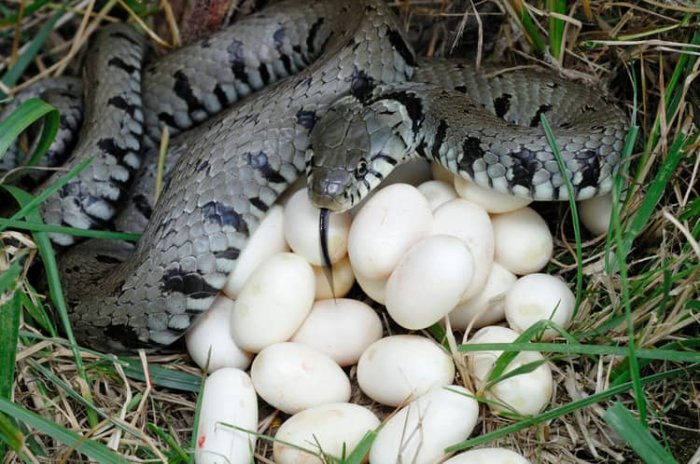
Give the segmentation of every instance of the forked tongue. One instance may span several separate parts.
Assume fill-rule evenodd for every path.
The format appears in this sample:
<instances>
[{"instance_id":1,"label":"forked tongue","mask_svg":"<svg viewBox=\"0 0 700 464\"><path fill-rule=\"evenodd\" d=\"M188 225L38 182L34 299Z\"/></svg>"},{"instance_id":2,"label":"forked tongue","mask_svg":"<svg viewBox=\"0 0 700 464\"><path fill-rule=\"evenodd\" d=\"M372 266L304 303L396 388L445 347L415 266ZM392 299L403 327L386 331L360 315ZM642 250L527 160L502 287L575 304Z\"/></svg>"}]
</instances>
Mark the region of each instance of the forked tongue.
<instances>
[{"instance_id":1,"label":"forked tongue","mask_svg":"<svg viewBox=\"0 0 700 464\"><path fill-rule=\"evenodd\" d=\"M333 278L333 272L332 265L329 254L328 243L329 223L331 212L325 208L320 208L319 224L320 244L323 269L334 299L335 300L335 294Z\"/></svg>"}]
</instances>

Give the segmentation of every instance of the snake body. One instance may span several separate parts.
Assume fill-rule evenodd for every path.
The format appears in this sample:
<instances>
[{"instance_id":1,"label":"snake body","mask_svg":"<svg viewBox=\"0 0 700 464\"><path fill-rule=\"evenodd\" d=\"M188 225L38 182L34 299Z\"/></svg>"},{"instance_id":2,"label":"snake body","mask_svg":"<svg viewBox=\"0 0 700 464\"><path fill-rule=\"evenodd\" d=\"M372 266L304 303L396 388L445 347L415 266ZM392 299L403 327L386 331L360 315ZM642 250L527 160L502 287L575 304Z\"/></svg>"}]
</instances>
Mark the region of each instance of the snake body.
<instances>
[{"instance_id":1,"label":"snake body","mask_svg":"<svg viewBox=\"0 0 700 464\"><path fill-rule=\"evenodd\" d=\"M382 1L286 0L241 21L232 29L169 55L141 71L142 39L125 25L106 27L90 51L86 97L87 115L71 164L97 153L91 165L43 207L46 222L91 228L114 222L122 230L144 230L138 245L92 239L70 249L61 259L73 328L82 344L109 351L164 347L178 339L210 304L227 279L247 241L278 196L307 170L313 199L319 206L341 211L376 186L392 167L415 155L436 160L449 169L492 188L539 199L566 199L561 176L540 128L513 126L524 122L527 127L544 112L552 120L577 197L584 198L609 190L626 127L625 114L589 89L537 72L515 73L478 72L452 61L418 62L391 11ZM187 130L171 142L167 185L154 206L150 195L137 191L129 196L127 185L135 178L138 185L151 185L153 170L138 173L141 165L152 163L153 149L143 162L141 153L157 141L164 126L173 134ZM125 213L113 220L119 202L127 201ZM68 245L73 239L55 234L55 242ZM557 107L565 104L570 116L558 116ZM345 143L340 157L330 151Z\"/></svg>"}]
</instances>

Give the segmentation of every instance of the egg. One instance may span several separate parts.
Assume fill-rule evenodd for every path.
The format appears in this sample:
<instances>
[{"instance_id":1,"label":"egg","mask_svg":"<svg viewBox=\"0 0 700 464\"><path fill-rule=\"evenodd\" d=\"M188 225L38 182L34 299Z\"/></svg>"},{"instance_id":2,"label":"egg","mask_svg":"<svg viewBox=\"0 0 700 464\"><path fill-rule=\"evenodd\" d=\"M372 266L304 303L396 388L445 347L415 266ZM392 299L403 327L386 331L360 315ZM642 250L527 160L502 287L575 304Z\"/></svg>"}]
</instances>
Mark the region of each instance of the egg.
<instances>
[{"instance_id":1,"label":"egg","mask_svg":"<svg viewBox=\"0 0 700 464\"><path fill-rule=\"evenodd\" d=\"M521 455L512 450L501 448L481 448L467 451L454 456L442 464L531 464L528 460Z\"/></svg>"},{"instance_id":2,"label":"egg","mask_svg":"<svg viewBox=\"0 0 700 464\"><path fill-rule=\"evenodd\" d=\"M522 332L540 320L549 320L565 328L569 326L575 307L576 299L573 293L562 279L548 274L536 273L524 276L517 280L507 292L505 300L505 315L511 328L518 332ZM559 334L553 329L546 329L540 337L544 340L550 340Z\"/></svg>"},{"instance_id":3,"label":"egg","mask_svg":"<svg viewBox=\"0 0 700 464\"><path fill-rule=\"evenodd\" d=\"M479 416L479 408L473 394L462 386L451 385L446 387L439 387L432 389L424 395L412 401L387 420L379 431L370 451L370 462L384 464L397 463L430 464L438 462L445 456L445 448L465 440L473 430Z\"/></svg>"},{"instance_id":4,"label":"egg","mask_svg":"<svg viewBox=\"0 0 700 464\"><path fill-rule=\"evenodd\" d=\"M472 253L474 264L473 278L461 299L471 298L480 292L486 283L494 259L495 247L495 239L490 217L486 211L478 205L463 199L456 199L447 202L434 211L434 222L433 233L450 235L461 239L467 246Z\"/></svg>"},{"instance_id":5,"label":"egg","mask_svg":"<svg viewBox=\"0 0 700 464\"><path fill-rule=\"evenodd\" d=\"M492 189L483 187L469 180L456 175L454 178L454 186L455 190L460 197L478 204L483 208L490 213L503 213L516 210L524 207L531 203L532 199L518 197L499 192Z\"/></svg>"},{"instance_id":6,"label":"egg","mask_svg":"<svg viewBox=\"0 0 700 464\"><path fill-rule=\"evenodd\" d=\"M351 393L349 379L339 365L328 356L312 347L299 343L285 342L268 346L257 355L252 364L250 373L255 389L261 398L274 407L288 414L294 414L305 409L324 404L348 401Z\"/></svg>"},{"instance_id":7,"label":"egg","mask_svg":"<svg viewBox=\"0 0 700 464\"><path fill-rule=\"evenodd\" d=\"M432 229L432 213L428 201L415 187L401 183L391 185L380 190L371 198L357 214L351 226L348 241L348 252L354 272L370 279L387 278L398 262L403 253L417 241L429 235Z\"/></svg>"},{"instance_id":8,"label":"egg","mask_svg":"<svg viewBox=\"0 0 700 464\"><path fill-rule=\"evenodd\" d=\"M413 245L400 260L388 280L386 288L386 308L393 320L403 327L413 330L423 329L437 322L451 311L460 300L473 279L474 271L474 258L466 244L460 239L446 235L435 235L424 239Z\"/></svg>"},{"instance_id":9,"label":"egg","mask_svg":"<svg viewBox=\"0 0 700 464\"><path fill-rule=\"evenodd\" d=\"M217 370L206 379L202 392L197 429L197 441L194 461L198 464L248 464L253 460L258 422L258 411L257 396L250 379L246 373L239 369L226 367Z\"/></svg>"},{"instance_id":10,"label":"egg","mask_svg":"<svg viewBox=\"0 0 700 464\"><path fill-rule=\"evenodd\" d=\"M279 464L322 464L330 461L321 459L317 456L322 452L327 456L332 456L339 461L343 454L351 452L359 443L365 434L377 428L380 422L376 415L367 408L355 404L345 403L332 403L307 409L292 416L281 425L276 434L273 449L274 463Z\"/></svg>"},{"instance_id":11,"label":"egg","mask_svg":"<svg viewBox=\"0 0 700 464\"><path fill-rule=\"evenodd\" d=\"M185 335L186 345L191 358L202 369L206 368L208 372L212 372L223 367L230 367L245 369L249 366L252 360L252 355L238 347L232 337L229 327L229 321L236 302L223 295L218 295L211 306L192 326Z\"/></svg>"},{"instance_id":12,"label":"egg","mask_svg":"<svg viewBox=\"0 0 700 464\"><path fill-rule=\"evenodd\" d=\"M499 322L505 318L505 297L507 292L517 280L516 276L498 263L494 261L484 287L476 296L462 301L449 313L451 327L456 330L465 330L473 322L472 327L479 328Z\"/></svg>"},{"instance_id":13,"label":"egg","mask_svg":"<svg viewBox=\"0 0 700 464\"><path fill-rule=\"evenodd\" d=\"M449 201L457 198L457 194L450 183L434 180L433 180L422 183L416 188L425 196L429 203L431 210L435 211L441 205Z\"/></svg>"},{"instance_id":14,"label":"egg","mask_svg":"<svg viewBox=\"0 0 700 464\"><path fill-rule=\"evenodd\" d=\"M346 256L341 259L332 265L332 272L333 288L331 289L325 268L321 266L312 266L315 278L315 299L318 300L333 298L342 298L350 291L355 281L355 277L348 257Z\"/></svg>"},{"instance_id":15,"label":"egg","mask_svg":"<svg viewBox=\"0 0 700 464\"><path fill-rule=\"evenodd\" d=\"M230 325L232 334L236 344L246 351L257 352L269 345L288 340L300 326L308 314L312 306L315 293L315 277L310 264L301 256L291 253L280 253L272 257L257 269L246 282L232 312Z\"/></svg>"},{"instance_id":16,"label":"egg","mask_svg":"<svg viewBox=\"0 0 700 464\"><path fill-rule=\"evenodd\" d=\"M369 296L373 301L384 305L386 301L386 288L388 280L388 276L385 278L378 278L374 279L368 278L354 271L356 280L360 287L368 297Z\"/></svg>"},{"instance_id":17,"label":"egg","mask_svg":"<svg viewBox=\"0 0 700 464\"><path fill-rule=\"evenodd\" d=\"M578 210L581 221L585 228L594 235L598 235L607 234L609 228L612 209L612 194L603 195L578 202Z\"/></svg>"},{"instance_id":18,"label":"egg","mask_svg":"<svg viewBox=\"0 0 700 464\"><path fill-rule=\"evenodd\" d=\"M522 275L537 272L544 268L551 258L553 251L553 239L548 227L540 215L530 208L526 207L513 211L492 216L492 222L495 239L495 260L512 272L517 275Z\"/></svg>"},{"instance_id":19,"label":"egg","mask_svg":"<svg viewBox=\"0 0 700 464\"><path fill-rule=\"evenodd\" d=\"M383 328L380 318L370 306L357 300L338 298L318 301L314 304L310 313L302 325L290 340L313 347L329 356L341 366L348 366L357 363L362 353L374 342L382 337Z\"/></svg>"},{"instance_id":20,"label":"egg","mask_svg":"<svg viewBox=\"0 0 700 464\"><path fill-rule=\"evenodd\" d=\"M318 266L324 264L321 254L319 222L320 210L313 205L309 199L307 189L302 189L292 195L284 208L284 236L291 249L295 252L303 256L312 264ZM347 251L347 242L351 219L350 214L346 213L331 213L328 223L327 242L329 256L331 263L335 263L344 257Z\"/></svg>"},{"instance_id":21,"label":"egg","mask_svg":"<svg viewBox=\"0 0 700 464\"><path fill-rule=\"evenodd\" d=\"M531 351L521 351L508 365L505 370L504 375L530 363L541 363L538 367L533 370L501 380L491 386L486 392L486 396L494 402L488 405L497 414L505 411L527 416L539 413L551 400L553 389L553 382L551 370L547 362L542 363L544 358L539 352ZM485 387L494 364L503 351L494 350L468 352L467 356L469 369L475 381L477 388L481 389ZM512 343L517 339L518 333L508 328L497 326L487 326L476 332L467 344L496 343Z\"/></svg>"},{"instance_id":22,"label":"egg","mask_svg":"<svg viewBox=\"0 0 700 464\"><path fill-rule=\"evenodd\" d=\"M273 255L289 250L283 234L283 207L274 204L270 209L243 249L236 262L235 268L230 274L222 290L230 298L235 300L239 294L245 282L255 270L259 266Z\"/></svg>"},{"instance_id":23,"label":"egg","mask_svg":"<svg viewBox=\"0 0 700 464\"><path fill-rule=\"evenodd\" d=\"M433 388L450 384L454 380L455 368L451 356L440 346L428 338L416 335L396 335L383 338L373 343L361 356L357 366L357 379L360 389L373 400L388 406L396 406L424 394Z\"/></svg>"}]
</instances>

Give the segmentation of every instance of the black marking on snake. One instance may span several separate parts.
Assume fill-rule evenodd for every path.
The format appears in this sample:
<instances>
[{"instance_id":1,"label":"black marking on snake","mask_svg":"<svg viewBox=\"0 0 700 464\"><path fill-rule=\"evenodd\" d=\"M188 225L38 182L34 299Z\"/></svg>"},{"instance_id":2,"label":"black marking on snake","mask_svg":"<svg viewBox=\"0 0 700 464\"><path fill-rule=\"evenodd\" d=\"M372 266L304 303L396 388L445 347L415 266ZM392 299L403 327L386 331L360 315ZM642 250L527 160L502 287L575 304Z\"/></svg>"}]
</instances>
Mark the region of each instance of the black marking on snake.
<instances>
[{"instance_id":1,"label":"black marking on snake","mask_svg":"<svg viewBox=\"0 0 700 464\"><path fill-rule=\"evenodd\" d=\"M131 326L123 324L118 325L109 325L104 328L104 335L107 340L113 340L118 342L126 348L133 349L143 347L139 340L137 332Z\"/></svg>"},{"instance_id":2,"label":"black marking on snake","mask_svg":"<svg viewBox=\"0 0 700 464\"><path fill-rule=\"evenodd\" d=\"M227 48L228 57L230 66L235 78L246 84L248 83L248 77L245 71L246 66L245 65L243 49L243 42L234 39Z\"/></svg>"},{"instance_id":3,"label":"black marking on snake","mask_svg":"<svg viewBox=\"0 0 700 464\"><path fill-rule=\"evenodd\" d=\"M311 130L315 125L317 121L317 117L315 111L301 110L296 113L296 122L306 129Z\"/></svg>"},{"instance_id":4,"label":"black marking on snake","mask_svg":"<svg viewBox=\"0 0 700 464\"><path fill-rule=\"evenodd\" d=\"M126 112L133 118L138 109L140 108L136 105L130 104L121 96L115 96L108 99L108 104L122 110Z\"/></svg>"},{"instance_id":5,"label":"black marking on snake","mask_svg":"<svg viewBox=\"0 0 700 464\"><path fill-rule=\"evenodd\" d=\"M279 51L284 47L284 43L286 36L286 29L283 25L280 28L276 30L273 34L273 38L275 45L276 49Z\"/></svg>"},{"instance_id":6,"label":"black marking on snake","mask_svg":"<svg viewBox=\"0 0 700 464\"><path fill-rule=\"evenodd\" d=\"M493 103L496 115L498 117L502 119L507 113L510 108L510 101L513 95L504 92L501 96L494 99Z\"/></svg>"},{"instance_id":7,"label":"black marking on snake","mask_svg":"<svg viewBox=\"0 0 700 464\"><path fill-rule=\"evenodd\" d=\"M441 119L439 123L437 128L434 142L432 147L431 152L432 159L439 159L439 148L443 144L446 137L446 132L449 127L447 123L444 119Z\"/></svg>"},{"instance_id":8,"label":"black marking on snake","mask_svg":"<svg viewBox=\"0 0 700 464\"><path fill-rule=\"evenodd\" d=\"M350 88L350 93L361 101L365 101L376 86L375 80L364 71L359 69L355 66L351 79Z\"/></svg>"},{"instance_id":9,"label":"black marking on snake","mask_svg":"<svg viewBox=\"0 0 700 464\"><path fill-rule=\"evenodd\" d=\"M202 214L207 221L218 224L220 227L227 226L232 227L237 231L243 233L248 233L248 227L241 215L237 213L233 207L228 206L216 201L209 201L201 207Z\"/></svg>"},{"instance_id":10,"label":"black marking on snake","mask_svg":"<svg viewBox=\"0 0 700 464\"><path fill-rule=\"evenodd\" d=\"M214 88L213 92L219 103L222 107L226 107L230 103L228 98L225 92L219 83L217 83Z\"/></svg>"},{"instance_id":11,"label":"black marking on snake","mask_svg":"<svg viewBox=\"0 0 700 464\"><path fill-rule=\"evenodd\" d=\"M172 128L178 127L173 115L165 112L160 112L158 115L158 119L163 122L170 127L174 127Z\"/></svg>"},{"instance_id":12,"label":"black marking on snake","mask_svg":"<svg viewBox=\"0 0 700 464\"><path fill-rule=\"evenodd\" d=\"M253 197L249 199L250 203L259 210L263 212L266 212L269 208L269 206L262 200L258 197Z\"/></svg>"},{"instance_id":13,"label":"black marking on snake","mask_svg":"<svg viewBox=\"0 0 700 464\"><path fill-rule=\"evenodd\" d=\"M473 165L475 161L482 158L484 154L484 151L481 147L481 140L477 137L467 137L462 144L462 155L459 160L457 165L459 170L467 172L473 179L474 176Z\"/></svg>"},{"instance_id":14,"label":"black marking on snake","mask_svg":"<svg viewBox=\"0 0 700 464\"><path fill-rule=\"evenodd\" d=\"M195 172L200 172L204 169L208 168L210 165L209 161L206 159L200 159L195 166Z\"/></svg>"},{"instance_id":15,"label":"black marking on snake","mask_svg":"<svg viewBox=\"0 0 700 464\"><path fill-rule=\"evenodd\" d=\"M135 46L140 47L140 45L138 41L123 32L116 31L112 33L111 32L110 36L116 38L124 40L130 43Z\"/></svg>"},{"instance_id":16,"label":"black marking on snake","mask_svg":"<svg viewBox=\"0 0 700 464\"><path fill-rule=\"evenodd\" d=\"M294 71L290 57L287 55L282 53L280 56L280 59L287 73L287 75L291 75Z\"/></svg>"},{"instance_id":17,"label":"black marking on snake","mask_svg":"<svg viewBox=\"0 0 700 464\"><path fill-rule=\"evenodd\" d=\"M240 249L233 247L224 250L218 251L213 253L215 258L215 259L236 260L240 255Z\"/></svg>"},{"instance_id":18,"label":"black marking on snake","mask_svg":"<svg viewBox=\"0 0 700 464\"><path fill-rule=\"evenodd\" d=\"M462 93L466 94L467 92L467 87L462 85L460 86L458 86L454 87L454 91L455 90Z\"/></svg>"},{"instance_id":19,"label":"black marking on snake","mask_svg":"<svg viewBox=\"0 0 700 464\"><path fill-rule=\"evenodd\" d=\"M312 55L315 51L314 41L315 41L320 27L321 27L325 20L323 17L318 18L310 27L308 36L306 42L307 48Z\"/></svg>"},{"instance_id":20,"label":"black marking on snake","mask_svg":"<svg viewBox=\"0 0 700 464\"><path fill-rule=\"evenodd\" d=\"M127 63L119 57L113 57L108 61L108 65L116 67L130 74L136 73L140 70L138 67L131 65Z\"/></svg>"},{"instance_id":21,"label":"black marking on snake","mask_svg":"<svg viewBox=\"0 0 700 464\"><path fill-rule=\"evenodd\" d=\"M428 158L426 150L426 143L424 137L417 146L415 150L417 154L421 157L426 159Z\"/></svg>"},{"instance_id":22,"label":"black marking on snake","mask_svg":"<svg viewBox=\"0 0 700 464\"><path fill-rule=\"evenodd\" d=\"M388 163L392 166L394 166L399 162L393 157L388 155L381 152L372 157L369 162L374 162L375 160L380 159Z\"/></svg>"},{"instance_id":23,"label":"black marking on snake","mask_svg":"<svg viewBox=\"0 0 700 464\"><path fill-rule=\"evenodd\" d=\"M204 298L216 294L219 290L209 285L203 277L199 273L193 272L184 273L179 269L170 269L165 272L161 281L163 290L169 292L176 292L184 294L192 298Z\"/></svg>"},{"instance_id":24,"label":"black marking on snake","mask_svg":"<svg viewBox=\"0 0 700 464\"><path fill-rule=\"evenodd\" d=\"M424 116L422 103L419 97L414 94L404 91L397 92L389 93L381 97L381 99L395 100L405 107L412 122L412 130L414 134L417 134L424 120Z\"/></svg>"},{"instance_id":25,"label":"black marking on snake","mask_svg":"<svg viewBox=\"0 0 700 464\"><path fill-rule=\"evenodd\" d=\"M152 212L152 208L150 203L146 197L142 194L138 194L133 197L132 201L135 207L145 218L150 219Z\"/></svg>"},{"instance_id":26,"label":"black marking on snake","mask_svg":"<svg viewBox=\"0 0 700 464\"><path fill-rule=\"evenodd\" d=\"M258 69L259 72L262 80L265 85L269 84L271 78L270 73L265 63L261 63Z\"/></svg>"},{"instance_id":27,"label":"black marking on snake","mask_svg":"<svg viewBox=\"0 0 700 464\"><path fill-rule=\"evenodd\" d=\"M600 160L596 151L592 150L584 150L575 154L574 158L578 161L582 168L581 171L582 176L581 180L577 186L580 188L591 187L597 187L601 169Z\"/></svg>"},{"instance_id":28,"label":"black marking on snake","mask_svg":"<svg viewBox=\"0 0 700 464\"><path fill-rule=\"evenodd\" d=\"M120 164L127 168L130 172L134 170L127 164L121 162L125 156L133 153L132 150L118 146L113 138L103 138L98 141L97 145L101 150L114 156L120 161Z\"/></svg>"},{"instance_id":29,"label":"black marking on snake","mask_svg":"<svg viewBox=\"0 0 700 464\"><path fill-rule=\"evenodd\" d=\"M586 104L582 108L582 113L596 111L596 107L595 106Z\"/></svg>"},{"instance_id":30,"label":"black marking on snake","mask_svg":"<svg viewBox=\"0 0 700 464\"><path fill-rule=\"evenodd\" d=\"M550 88L555 89L559 87L559 86L560 85L555 82L549 82L545 84L545 85Z\"/></svg>"},{"instance_id":31,"label":"black marking on snake","mask_svg":"<svg viewBox=\"0 0 700 464\"><path fill-rule=\"evenodd\" d=\"M270 164L266 153L261 151L256 153L246 153L245 155L248 165L250 166L260 173L268 182L275 183L285 183L286 181Z\"/></svg>"},{"instance_id":32,"label":"black marking on snake","mask_svg":"<svg viewBox=\"0 0 700 464\"><path fill-rule=\"evenodd\" d=\"M350 39L348 43L348 47L352 49L354 51L356 51L358 47L359 47L361 43L355 40L354 36L353 38Z\"/></svg>"},{"instance_id":33,"label":"black marking on snake","mask_svg":"<svg viewBox=\"0 0 700 464\"><path fill-rule=\"evenodd\" d=\"M552 106L548 104L545 104L540 106L537 110L535 114L530 122L530 127L535 127L539 126L541 115L551 110Z\"/></svg>"},{"instance_id":34,"label":"black marking on snake","mask_svg":"<svg viewBox=\"0 0 700 464\"><path fill-rule=\"evenodd\" d=\"M179 70L174 73L175 83L173 89L176 95L184 101L187 105L189 114L199 110L207 111L206 110L200 101L194 94L187 75L180 70Z\"/></svg>"},{"instance_id":35,"label":"black marking on snake","mask_svg":"<svg viewBox=\"0 0 700 464\"><path fill-rule=\"evenodd\" d=\"M387 34L389 41L392 46L396 51L404 60L409 66L415 66L416 64L415 58L413 53L408 46L400 32L394 29L390 29Z\"/></svg>"},{"instance_id":36,"label":"black marking on snake","mask_svg":"<svg viewBox=\"0 0 700 464\"><path fill-rule=\"evenodd\" d=\"M512 178L510 179L511 186L520 185L530 189L533 184L532 179L534 175L542 164L538 161L534 152L526 148L522 148L521 150L511 153L512 163L510 167L512 174Z\"/></svg>"},{"instance_id":37,"label":"black marking on snake","mask_svg":"<svg viewBox=\"0 0 700 464\"><path fill-rule=\"evenodd\" d=\"M101 263L108 264L118 264L122 262L123 261L119 259L112 256L106 255L98 254L96 255L95 256L95 260Z\"/></svg>"},{"instance_id":38,"label":"black marking on snake","mask_svg":"<svg viewBox=\"0 0 700 464\"><path fill-rule=\"evenodd\" d=\"M209 37L205 38L198 44L202 47L200 48L210 48L211 46L211 38Z\"/></svg>"}]
</instances>

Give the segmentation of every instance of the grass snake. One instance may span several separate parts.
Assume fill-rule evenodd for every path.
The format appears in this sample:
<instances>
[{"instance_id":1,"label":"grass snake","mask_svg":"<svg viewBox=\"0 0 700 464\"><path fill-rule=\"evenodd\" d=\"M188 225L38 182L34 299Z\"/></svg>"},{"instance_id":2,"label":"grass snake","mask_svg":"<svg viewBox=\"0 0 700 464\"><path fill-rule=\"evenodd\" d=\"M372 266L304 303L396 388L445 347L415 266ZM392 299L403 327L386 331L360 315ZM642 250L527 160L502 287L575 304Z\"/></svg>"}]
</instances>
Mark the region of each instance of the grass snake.
<instances>
[{"instance_id":1,"label":"grass snake","mask_svg":"<svg viewBox=\"0 0 700 464\"><path fill-rule=\"evenodd\" d=\"M66 166L70 167L93 155L93 162L41 207L45 222L84 228L115 227L119 230L143 232L138 244L93 239L76 245L61 255L60 263L74 331L81 344L113 352L168 346L179 338L212 302L267 210L292 182L307 172L310 196L319 207L342 212L367 194L398 164L415 157L433 159L451 171L499 191L541 200L567 200L562 176L538 120L542 113L551 121L577 200L609 192L628 124L624 112L596 91L537 70L506 72L487 68L478 71L454 60L417 60L396 18L383 1L289 0L277 3L196 44L175 51L142 68L145 45L141 36L123 23L102 28L87 54L84 81L85 117L79 137ZM154 206L153 195L155 149L164 126L174 136L167 159L167 184ZM55 94L81 96L77 83L73 80L43 86ZM75 238L53 233L54 243L71 246Z\"/></svg>"}]
</instances>

